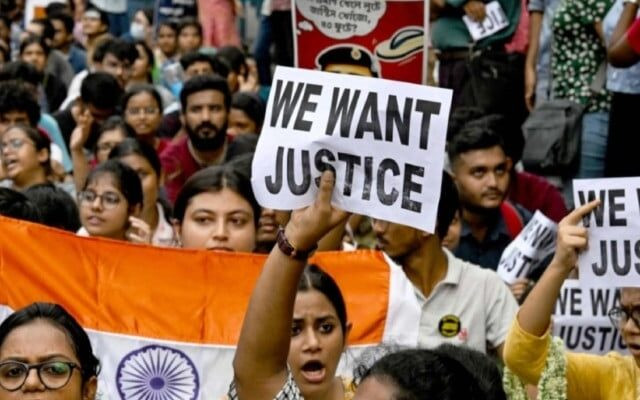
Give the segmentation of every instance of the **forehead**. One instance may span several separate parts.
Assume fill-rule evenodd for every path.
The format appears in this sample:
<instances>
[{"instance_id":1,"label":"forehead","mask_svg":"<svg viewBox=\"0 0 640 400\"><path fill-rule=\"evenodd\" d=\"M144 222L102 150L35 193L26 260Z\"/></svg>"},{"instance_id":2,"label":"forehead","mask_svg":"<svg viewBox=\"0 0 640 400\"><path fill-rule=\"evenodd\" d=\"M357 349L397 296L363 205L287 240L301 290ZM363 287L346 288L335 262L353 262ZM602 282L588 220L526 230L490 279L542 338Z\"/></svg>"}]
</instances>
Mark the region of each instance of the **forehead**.
<instances>
[{"instance_id":1,"label":"forehead","mask_svg":"<svg viewBox=\"0 0 640 400\"><path fill-rule=\"evenodd\" d=\"M129 166L135 170L152 170L151 166L147 159L137 154L130 154L119 159L123 163Z\"/></svg>"},{"instance_id":2,"label":"forehead","mask_svg":"<svg viewBox=\"0 0 640 400\"><path fill-rule=\"evenodd\" d=\"M6 131L2 136L2 140L8 140L16 138L25 138L29 136L21 129L17 127L13 127Z\"/></svg>"},{"instance_id":3,"label":"forehead","mask_svg":"<svg viewBox=\"0 0 640 400\"><path fill-rule=\"evenodd\" d=\"M26 111L22 110L18 110L14 109L15 110L10 110L3 113L1 113L1 115L4 119L21 120L28 120L28 114Z\"/></svg>"},{"instance_id":4,"label":"forehead","mask_svg":"<svg viewBox=\"0 0 640 400\"><path fill-rule=\"evenodd\" d=\"M187 97L187 106L200 105L210 104L211 105L224 105L224 96L221 92L214 90L203 90L192 94Z\"/></svg>"},{"instance_id":5,"label":"forehead","mask_svg":"<svg viewBox=\"0 0 640 400\"><path fill-rule=\"evenodd\" d=\"M0 349L0 359L4 359L10 357L27 359L32 362L46 356L56 354L65 356L72 360L76 359L70 338L61 328L45 320L37 319L22 326L20 326L11 331L7 336Z\"/></svg>"},{"instance_id":6,"label":"forehead","mask_svg":"<svg viewBox=\"0 0 640 400\"><path fill-rule=\"evenodd\" d=\"M125 133L120 129L119 128L115 128L115 129L106 130L101 133L98 139L98 142L102 143L103 142L115 140L126 137Z\"/></svg>"},{"instance_id":7,"label":"forehead","mask_svg":"<svg viewBox=\"0 0 640 400\"><path fill-rule=\"evenodd\" d=\"M459 154L455 164L469 166L493 166L505 162L506 156L504 152L500 146L494 146L489 148L472 150Z\"/></svg>"},{"instance_id":8,"label":"forehead","mask_svg":"<svg viewBox=\"0 0 640 400\"><path fill-rule=\"evenodd\" d=\"M222 188L224 189L214 192L206 192L200 193L193 197L189 202L187 209L191 211L202 210L214 213L223 214L241 211L253 214L253 210L249 202L236 192L228 188Z\"/></svg>"},{"instance_id":9,"label":"forehead","mask_svg":"<svg viewBox=\"0 0 640 400\"><path fill-rule=\"evenodd\" d=\"M144 104L145 105L149 104L158 105L154 96L149 93L145 91L144 92L140 92L130 97L127 103L127 107L131 106L132 105L140 105Z\"/></svg>"},{"instance_id":10,"label":"forehead","mask_svg":"<svg viewBox=\"0 0 640 400\"><path fill-rule=\"evenodd\" d=\"M324 294L317 290L311 290L298 292L296 296L293 316L297 319L307 318L314 319L321 317L332 316L338 318L336 310L330 301Z\"/></svg>"},{"instance_id":11,"label":"forehead","mask_svg":"<svg viewBox=\"0 0 640 400\"><path fill-rule=\"evenodd\" d=\"M376 377L371 377L364 380L359 386L356 394L354 400L390 400L395 398L395 387L389 381L385 380L381 381Z\"/></svg>"},{"instance_id":12,"label":"forehead","mask_svg":"<svg viewBox=\"0 0 640 400\"><path fill-rule=\"evenodd\" d=\"M190 26L192 25L184 27L180 32L180 35L199 35L199 33L198 29L194 26Z\"/></svg>"},{"instance_id":13,"label":"forehead","mask_svg":"<svg viewBox=\"0 0 640 400\"><path fill-rule=\"evenodd\" d=\"M122 60L117 57L114 53L109 52L104 55L103 62L118 63L128 63L128 60Z\"/></svg>"},{"instance_id":14,"label":"forehead","mask_svg":"<svg viewBox=\"0 0 640 400\"><path fill-rule=\"evenodd\" d=\"M87 182L87 188L90 188L94 190L107 191L107 190L112 191L120 192L119 187L116 185L115 178L111 172L105 172L100 173L92 178L91 181Z\"/></svg>"},{"instance_id":15,"label":"forehead","mask_svg":"<svg viewBox=\"0 0 640 400\"><path fill-rule=\"evenodd\" d=\"M621 301L622 305L627 306L635 306L640 305L640 288L627 288L621 288Z\"/></svg>"}]
</instances>

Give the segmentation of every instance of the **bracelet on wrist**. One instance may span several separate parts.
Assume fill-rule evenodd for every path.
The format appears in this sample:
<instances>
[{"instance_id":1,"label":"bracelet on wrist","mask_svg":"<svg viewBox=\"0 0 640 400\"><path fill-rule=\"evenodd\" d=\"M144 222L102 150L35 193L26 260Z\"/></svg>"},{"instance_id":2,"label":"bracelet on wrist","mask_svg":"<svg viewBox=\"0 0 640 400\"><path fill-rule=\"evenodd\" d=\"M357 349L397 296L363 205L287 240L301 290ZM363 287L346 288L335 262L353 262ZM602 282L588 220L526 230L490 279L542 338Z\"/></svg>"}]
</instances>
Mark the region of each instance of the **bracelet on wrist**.
<instances>
[{"instance_id":1,"label":"bracelet on wrist","mask_svg":"<svg viewBox=\"0 0 640 400\"><path fill-rule=\"evenodd\" d=\"M296 249L288 240L285 234L284 228L280 227L277 234L277 245L280 251L284 254L291 258L296 260L303 261L307 260L312 253L317 249L317 245L315 245L311 248L307 250Z\"/></svg>"}]
</instances>

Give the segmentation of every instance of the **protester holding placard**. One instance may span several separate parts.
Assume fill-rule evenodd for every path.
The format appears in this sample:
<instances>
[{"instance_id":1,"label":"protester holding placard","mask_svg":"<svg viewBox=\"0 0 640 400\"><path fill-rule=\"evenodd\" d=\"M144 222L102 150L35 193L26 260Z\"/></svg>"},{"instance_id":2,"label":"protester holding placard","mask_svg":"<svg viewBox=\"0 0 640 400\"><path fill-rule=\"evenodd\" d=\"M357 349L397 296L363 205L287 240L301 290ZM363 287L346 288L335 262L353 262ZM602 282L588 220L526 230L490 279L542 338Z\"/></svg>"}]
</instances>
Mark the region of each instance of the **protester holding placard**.
<instances>
[{"instance_id":1,"label":"protester holding placard","mask_svg":"<svg viewBox=\"0 0 640 400\"><path fill-rule=\"evenodd\" d=\"M496 351L500 357L509 324L516 312L517 305L508 288L494 272L461 260L442 247L442 241L449 231L449 227L458 208L457 191L450 177L444 172L435 235L411 227L380 220L374 220L373 227L377 237L377 248L383 251L392 259L400 265L414 286L415 296L421 308L421 318L418 337L418 346L432 348L444 343L468 346L484 353Z\"/></svg>"},{"instance_id":2,"label":"protester holding placard","mask_svg":"<svg viewBox=\"0 0 640 400\"><path fill-rule=\"evenodd\" d=\"M463 226L459 245L455 255L464 260L481 266L485 268L496 269L503 251L522 229L531 217L530 213L522 207L505 199L509 188L512 161L505 153L502 138L487 126L470 126L457 133L449 143L448 152L454 178L460 194Z\"/></svg>"},{"instance_id":3,"label":"protester holding placard","mask_svg":"<svg viewBox=\"0 0 640 400\"><path fill-rule=\"evenodd\" d=\"M527 298L513 323L506 342L504 356L506 365L527 383L535 384L540 378L541 372L545 366L545 359L550 343L550 318L553 312L559 292L565 280L578 261L578 253L588 246L588 229L578 224L601 204L599 200L594 200L576 209L559 223L556 254L544 274ZM567 352L563 360L566 364L565 372L567 399L634 399L638 396L637 366L640 362L640 318L636 315L640 304L640 290L633 288L622 288L621 308L612 309L609 315L621 331L625 341L630 348L631 356L622 356L616 353L610 353L605 356L590 355Z\"/></svg>"}]
</instances>

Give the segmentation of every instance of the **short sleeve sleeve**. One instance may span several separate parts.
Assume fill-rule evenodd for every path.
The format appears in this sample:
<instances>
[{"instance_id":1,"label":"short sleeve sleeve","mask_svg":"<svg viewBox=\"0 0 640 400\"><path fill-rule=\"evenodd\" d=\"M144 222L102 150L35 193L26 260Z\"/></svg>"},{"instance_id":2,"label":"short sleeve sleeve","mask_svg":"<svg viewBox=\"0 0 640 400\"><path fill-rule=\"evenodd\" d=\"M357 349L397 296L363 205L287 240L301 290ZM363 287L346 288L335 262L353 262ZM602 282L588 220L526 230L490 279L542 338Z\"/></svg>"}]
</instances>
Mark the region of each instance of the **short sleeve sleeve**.
<instances>
[{"instance_id":1,"label":"short sleeve sleeve","mask_svg":"<svg viewBox=\"0 0 640 400\"><path fill-rule=\"evenodd\" d=\"M629 29L626 34L629 45L637 54L640 54L640 19L636 19Z\"/></svg>"},{"instance_id":2,"label":"short sleeve sleeve","mask_svg":"<svg viewBox=\"0 0 640 400\"><path fill-rule=\"evenodd\" d=\"M491 347L496 348L505 342L510 327L516 315L518 309L518 305L514 297L508 287L495 272L487 270L487 275L485 287L485 297L487 314L486 315L486 338Z\"/></svg>"}]
</instances>

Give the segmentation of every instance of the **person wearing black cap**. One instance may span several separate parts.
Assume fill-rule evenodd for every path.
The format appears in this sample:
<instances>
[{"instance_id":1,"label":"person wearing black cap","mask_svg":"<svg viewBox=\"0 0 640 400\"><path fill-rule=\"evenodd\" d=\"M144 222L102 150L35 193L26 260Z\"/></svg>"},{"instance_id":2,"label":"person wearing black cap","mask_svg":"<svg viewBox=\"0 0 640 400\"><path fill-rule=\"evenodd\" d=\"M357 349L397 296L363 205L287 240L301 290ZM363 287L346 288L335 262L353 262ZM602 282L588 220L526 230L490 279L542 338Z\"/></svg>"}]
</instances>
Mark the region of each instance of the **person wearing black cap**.
<instances>
[{"instance_id":1,"label":"person wearing black cap","mask_svg":"<svg viewBox=\"0 0 640 400\"><path fill-rule=\"evenodd\" d=\"M379 77L380 70L378 62L368 50L360 46L352 44L333 46L326 49L317 57L316 62L317 67L323 71L339 73L372 77Z\"/></svg>"}]
</instances>

